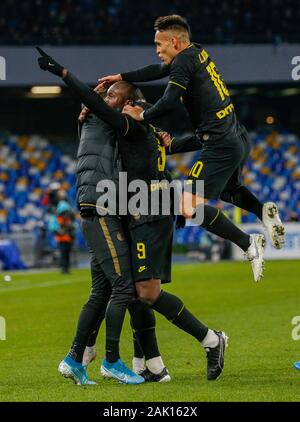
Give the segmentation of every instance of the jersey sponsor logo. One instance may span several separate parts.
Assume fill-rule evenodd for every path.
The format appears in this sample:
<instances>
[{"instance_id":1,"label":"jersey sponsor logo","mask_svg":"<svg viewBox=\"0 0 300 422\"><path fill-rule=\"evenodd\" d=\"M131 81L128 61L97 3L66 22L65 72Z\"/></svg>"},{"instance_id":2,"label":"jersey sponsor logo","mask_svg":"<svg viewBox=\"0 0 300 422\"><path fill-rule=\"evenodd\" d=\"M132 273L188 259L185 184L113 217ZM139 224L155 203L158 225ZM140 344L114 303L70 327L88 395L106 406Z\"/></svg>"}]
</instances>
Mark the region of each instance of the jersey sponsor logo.
<instances>
[{"instance_id":1,"label":"jersey sponsor logo","mask_svg":"<svg viewBox=\"0 0 300 422\"><path fill-rule=\"evenodd\" d=\"M167 182L165 181L161 181L156 183L152 183L151 182L150 187L151 192L158 190L163 190L168 189L169 186Z\"/></svg>"},{"instance_id":2,"label":"jersey sponsor logo","mask_svg":"<svg viewBox=\"0 0 300 422\"><path fill-rule=\"evenodd\" d=\"M138 270L139 274L140 273L146 270L148 268L145 266L140 266Z\"/></svg>"},{"instance_id":3,"label":"jersey sponsor logo","mask_svg":"<svg viewBox=\"0 0 300 422\"><path fill-rule=\"evenodd\" d=\"M222 119L230 114L234 109L234 107L232 103L230 104L225 108L221 110L219 110L216 114L219 119Z\"/></svg>"}]
</instances>

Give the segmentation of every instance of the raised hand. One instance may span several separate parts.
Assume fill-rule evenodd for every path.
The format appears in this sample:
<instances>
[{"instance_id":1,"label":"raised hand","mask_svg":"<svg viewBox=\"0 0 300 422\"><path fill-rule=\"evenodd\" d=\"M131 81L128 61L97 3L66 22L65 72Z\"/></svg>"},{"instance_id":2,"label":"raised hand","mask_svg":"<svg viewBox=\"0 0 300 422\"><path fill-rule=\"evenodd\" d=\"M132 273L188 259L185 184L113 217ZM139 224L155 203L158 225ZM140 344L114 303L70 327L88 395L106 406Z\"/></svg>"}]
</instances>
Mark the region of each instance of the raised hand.
<instances>
[{"instance_id":1,"label":"raised hand","mask_svg":"<svg viewBox=\"0 0 300 422\"><path fill-rule=\"evenodd\" d=\"M117 74L115 75L111 75L105 76L101 78L98 79L98 82L102 83L103 82L107 83L108 85L109 86L116 82L123 80L121 74Z\"/></svg>"},{"instance_id":2,"label":"raised hand","mask_svg":"<svg viewBox=\"0 0 300 422\"><path fill-rule=\"evenodd\" d=\"M165 147L167 147L171 144L172 140L172 139L169 133L165 132L158 132L158 136L161 141Z\"/></svg>"},{"instance_id":3,"label":"raised hand","mask_svg":"<svg viewBox=\"0 0 300 422\"><path fill-rule=\"evenodd\" d=\"M64 67L59 64L55 60L39 47L37 46L36 48L40 55L42 56L38 58L38 63L40 68L45 71L48 71L53 74L62 77L63 73Z\"/></svg>"},{"instance_id":4,"label":"raised hand","mask_svg":"<svg viewBox=\"0 0 300 422\"><path fill-rule=\"evenodd\" d=\"M125 105L123 108L122 112L129 115L130 116L134 119L138 121L142 121L141 113L144 111L142 107L136 106Z\"/></svg>"}]
</instances>

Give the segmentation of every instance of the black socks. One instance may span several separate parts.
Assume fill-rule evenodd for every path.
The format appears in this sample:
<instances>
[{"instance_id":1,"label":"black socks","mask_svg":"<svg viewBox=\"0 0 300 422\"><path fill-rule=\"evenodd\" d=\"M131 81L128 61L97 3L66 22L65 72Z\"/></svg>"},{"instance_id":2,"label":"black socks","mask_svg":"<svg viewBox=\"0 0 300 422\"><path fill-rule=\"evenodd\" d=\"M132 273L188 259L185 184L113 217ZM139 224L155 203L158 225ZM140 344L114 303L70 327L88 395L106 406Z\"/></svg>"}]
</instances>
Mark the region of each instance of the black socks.
<instances>
[{"instance_id":1,"label":"black socks","mask_svg":"<svg viewBox=\"0 0 300 422\"><path fill-rule=\"evenodd\" d=\"M236 226L224 215L220 209L208 205L204 205L204 219L201 227L205 228L208 231L223 238L231 241L240 247L244 252L248 249L250 245L250 236L242 231Z\"/></svg>"},{"instance_id":2,"label":"black socks","mask_svg":"<svg viewBox=\"0 0 300 422\"><path fill-rule=\"evenodd\" d=\"M254 214L262 221L262 214L263 204L244 186L240 186L231 192L223 192L220 197L224 201L235 205L242 209L250 212Z\"/></svg>"},{"instance_id":3,"label":"black socks","mask_svg":"<svg viewBox=\"0 0 300 422\"><path fill-rule=\"evenodd\" d=\"M145 357L146 360L152 359L152 358L160 356L157 342L155 329L156 325L156 321L155 316L153 311L148 304L144 303L139 300L133 300L130 304L128 308L131 318L131 324L134 334L134 357L141 358Z\"/></svg>"},{"instance_id":4,"label":"black socks","mask_svg":"<svg viewBox=\"0 0 300 422\"><path fill-rule=\"evenodd\" d=\"M177 297L165 291L162 291L156 301L152 304L152 308L163 315L171 322L179 328L196 338L200 343L207 334L208 328L204 325L192 314L186 308L180 298Z\"/></svg>"}]
</instances>

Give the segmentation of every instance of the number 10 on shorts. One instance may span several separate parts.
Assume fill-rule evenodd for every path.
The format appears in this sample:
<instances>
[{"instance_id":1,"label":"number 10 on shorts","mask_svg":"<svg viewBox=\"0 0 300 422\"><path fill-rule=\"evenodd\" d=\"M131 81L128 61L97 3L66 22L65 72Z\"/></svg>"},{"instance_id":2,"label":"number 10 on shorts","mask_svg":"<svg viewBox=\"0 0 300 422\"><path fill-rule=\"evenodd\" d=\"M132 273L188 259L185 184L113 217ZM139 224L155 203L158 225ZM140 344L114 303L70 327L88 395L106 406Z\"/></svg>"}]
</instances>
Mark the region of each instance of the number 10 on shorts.
<instances>
[{"instance_id":1,"label":"number 10 on shorts","mask_svg":"<svg viewBox=\"0 0 300 422\"><path fill-rule=\"evenodd\" d=\"M189 174L189 176L194 176L192 177L198 178L203 167L203 162L201 161L197 161L193 166L190 171Z\"/></svg>"}]
</instances>

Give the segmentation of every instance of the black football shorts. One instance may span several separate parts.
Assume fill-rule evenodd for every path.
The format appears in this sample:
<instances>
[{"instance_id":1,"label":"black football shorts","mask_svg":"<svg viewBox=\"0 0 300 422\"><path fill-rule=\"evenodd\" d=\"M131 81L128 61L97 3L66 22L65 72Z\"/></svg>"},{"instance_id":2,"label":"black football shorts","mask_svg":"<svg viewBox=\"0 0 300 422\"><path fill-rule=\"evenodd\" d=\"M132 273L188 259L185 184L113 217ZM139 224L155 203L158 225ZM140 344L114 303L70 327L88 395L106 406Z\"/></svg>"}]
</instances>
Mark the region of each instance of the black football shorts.
<instances>
[{"instance_id":1,"label":"black football shorts","mask_svg":"<svg viewBox=\"0 0 300 422\"><path fill-rule=\"evenodd\" d=\"M166 216L166 217L142 224L130 230L131 250L133 277L135 282L148 280L149 279L160 279L162 283L167 283L171 281L171 267L172 251L173 229L173 216Z\"/></svg>"},{"instance_id":2,"label":"black football shorts","mask_svg":"<svg viewBox=\"0 0 300 422\"><path fill-rule=\"evenodd\" d=\"M190 171L186 184L186 191L197 194L206 199L218 199L223 192L233 192L241 183L241 178L242 170L249 155L250 149L250 143L247 132L243 131L240 136L228 136L225 138L205 143L199 160L193 166ZM204 181L204 196L199 190L196 183L197 179Z\"/></svg>"}]
</instances>

